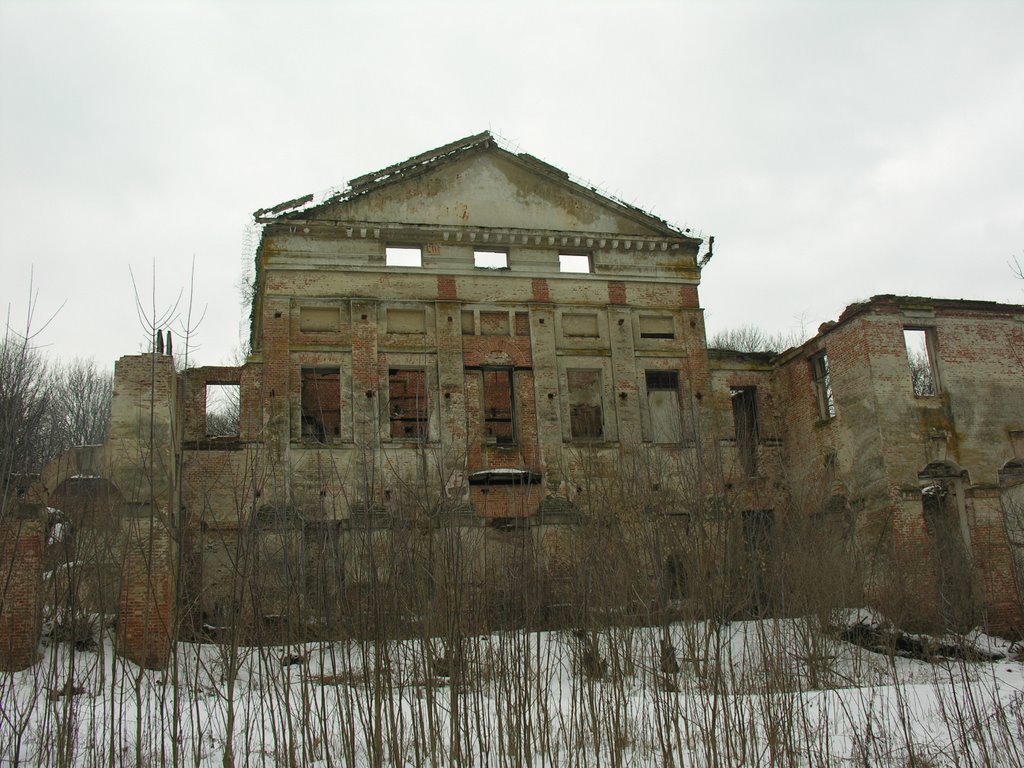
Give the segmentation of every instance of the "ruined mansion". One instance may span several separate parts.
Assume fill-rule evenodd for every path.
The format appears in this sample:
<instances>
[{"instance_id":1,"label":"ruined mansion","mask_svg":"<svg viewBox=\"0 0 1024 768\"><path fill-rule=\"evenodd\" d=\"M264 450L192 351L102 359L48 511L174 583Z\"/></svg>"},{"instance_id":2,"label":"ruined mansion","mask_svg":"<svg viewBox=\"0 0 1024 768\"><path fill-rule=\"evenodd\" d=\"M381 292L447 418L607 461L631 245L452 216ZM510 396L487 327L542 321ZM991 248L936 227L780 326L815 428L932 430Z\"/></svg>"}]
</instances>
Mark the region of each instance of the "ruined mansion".
<instances>
[{"instance_id":1,"label":"ruined mansion","mask_svg":"<svg viewBox=\"0 0 1024 768\"><path fill-rule=\"evenodd\" d=\"M970 620L1019 636L1024 622L1024 307L979 301L882 295L854 304L798 347L773 355L708 349L699 295L701 239L583 185L533 156L510 151L484 132L350 181L342 192L290 201L255 213L261 231L252 297L250 351L244 365L177 369L161 350L119 359L108 440L62 457L5 513L0 565L13 581L0 610L0 650L9 665L25 664L38 641L39 585L49 557L47 507L115 533L118 569L97 591L113 594L120 647L130 659L158 667L183 626L194 636L241 621L316 626L365 608L369 586L430 582L420 600L451 600L451 553L457 549L459 578L488 604L515 605L524 589L535 590L549 617L580 605L572 576L586 569L591 586L618 561L607 531L631 530L637 586L628 601L685 611L700 589L717 589L731 569L751 577L730 611L772 610L770 588L793 537L819 537L818 566L849 559L857 567L859 600L903 605L916 622L941 621L951 606L969 604ZM207 396L215 390L237 393L237 424L208 417ZM589 588L592 601L610 590Z\"/></svg>"}]
</instances>

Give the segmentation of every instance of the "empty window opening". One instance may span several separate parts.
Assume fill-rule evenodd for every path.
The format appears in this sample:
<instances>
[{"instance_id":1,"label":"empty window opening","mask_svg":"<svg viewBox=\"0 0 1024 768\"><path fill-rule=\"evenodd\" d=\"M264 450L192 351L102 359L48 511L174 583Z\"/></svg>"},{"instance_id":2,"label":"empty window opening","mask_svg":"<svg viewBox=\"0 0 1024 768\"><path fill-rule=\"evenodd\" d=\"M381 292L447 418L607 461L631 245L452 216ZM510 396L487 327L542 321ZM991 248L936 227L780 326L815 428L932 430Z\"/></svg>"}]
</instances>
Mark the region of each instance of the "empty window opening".
<instances>
[{"instance_id":1,"label":"empty window opening","mask_svg":"<svg viewBox=\"0 0 1024 768\"><path fill-rule=\"evenodd\" d=\"M743 387L731 390L732 409L734 418L736 442L740 463L749 477L757 474L757 449L759 434L756 387Z\"/></svg>"},{"instance_id":2,"label":"empty window opening","mask_svg":"<svg viewBox=\"0 0 1024 768\"><path fill-rule=\"evenodd\" d=\"M560 273L581 273L586 274L592 272L592 262L589 254L582 254L560 253L559 257Z\"/></svg>"},{"instance_id":3,"label":"empty window opening","mask_svg":"<svg viewBox=\"0 0 1024 768\"><path fill-rule=\"evenodd\" d=\"M238 436L240 429L240 388L238 384L206 384L205 435L211 437Z\"/></svg>"},{"instance_id":4,"label":"empty window opening","mask_svg":"<svg viewBox=\"0 0 1024 768\"><path fill-rule=\"evenodd\" d=\"M938 382L934 362L934 342L933 331L926 329L904 329L904 335L914 394L918 396L935 396L938 392Z\"/></svg>"},{"instance_id":5,"label":"empty window opening","mask_svg":"<svg viewBox=\"0 0 1024 768\"><path fill-rule=\"evenodd\" d=\"M306 332L335 332L339 330L339 309L335 307L300 307L299 331Z\"/></svg>"},{"instance_id":6,"label":"empty window opening","mask_svg":"<svg viewBox=\"0 0 1024 768\"><path fill-rule=\"evenodd\" d=\"M301 373L301 438L321 442L330 442L340 436L340 423L341 403L339 370L331 368L302 368Z\"/></svg>"},{"instance_id":7,"label":"empty window opening","mask_svg":"<svg viewBox=\"0 0 1024 768\"><path fill-rule=\"evenodd\" d=\"M389 369L389 406L390 436L394 438L422 440L426 437L427 431L428 410L426 376L424 369Z\"/></svg>"},{"instance_id":8,"label":"empty window opening","mask_svg":"<svg viewBox=\"0 0 1024 768\"><path fill-rule=\"evenodd\" d=\"M679 394L679 373L675 371L662 371L648 370L646 374L646 384L651 431L651 441L658 443L678 443L681 438L681 420Z\"/></svg>"},{"instance_id":9,"label":"empty window opening","mask_svg":"<svg viewBox=\"0 0 1024 768\"><path fill-rule=\"evenodd\" d=\"M509 316L508 312L485 312L481 311L479 314L480 320L480 331L481 335L492 335L509 336Z\"/></svg>"},{"instance_id":10,"label":"empty window opening","mask_svg":"<svg viewBox=\"0 0 1024 768\"><path fill-rule=\"evenodd\" d=\"M387 266L412 267L422 267L422 250L419 246L414 247L404 246L387 246L385 250L385 262Z\"/></svg>"},{"instance_id":11,"label":"empty window opening","mask_svg":"<svg viewBox=\"0 0 1024 768\"><path fill-rule=\"evenodd\" d=\"M513 378L511 369L482 370L483 386L483 417L485 442L502 445L515 443L515 436L513 412Z\"/></svg>"},{"instance_id":12,"label":"empty window opening","mask_svg":"<svg viewBox=\"0 0 1024 768\"><path fill-rule=\"evenodd\" d=\"M570 434L573 439L599 439L603 437L603 419L601 374L599 370L568 370L567 376L570 416Z\"/></svg>"},{"instance_id":13,"label":"empty window opening","mask_svg":"<svg viewBox=\"0 0 1024 768\"><path fill-rule=\"evenodd\" d=\"M508 251L488 250L474 250L474 267L484 269L509 269L508 255Z\"/></svg>"},{"instance_id":14,"label":"empty window opening","mask_svg":"<svg viewBox=\"0 0 1024 768\"><path fill-rule=\"evenodd\" d=\"M830 377L829 361L826 352L821 352L811 358L812 377L813 379L820 419L824 421L835 417L836 413Z\"/></svg>"},{"instance_id":15,"label":"empty window opening","mask_svg":"<svg viewBox=\"0 0 1024 768\"><path fill-rule=\"evenodd\" d=\"M670 316L640 316L639 323L640 337L643 339L675 339L674 318Z\"/></svg>"}]
</instances>

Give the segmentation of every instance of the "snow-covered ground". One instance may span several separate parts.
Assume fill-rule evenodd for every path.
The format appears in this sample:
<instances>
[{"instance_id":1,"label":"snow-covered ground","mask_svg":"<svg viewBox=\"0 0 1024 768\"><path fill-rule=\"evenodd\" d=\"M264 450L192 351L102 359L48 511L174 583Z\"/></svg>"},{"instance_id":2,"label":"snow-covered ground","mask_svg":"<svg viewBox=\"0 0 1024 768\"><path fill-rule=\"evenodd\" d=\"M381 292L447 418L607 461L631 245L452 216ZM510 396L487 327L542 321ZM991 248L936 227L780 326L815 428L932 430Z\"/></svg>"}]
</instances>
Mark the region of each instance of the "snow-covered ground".
<instances>
[{"instance_id":1,"label":"snow-covered ground","mask_svg":"<svg viewBox=\"0 0 1024 768\"><path fill-rule=\"evenodd\" d=\"M113 654L109 636L92 649L76 650L65 642L44 648L39 664L27 671L0 674L0 765L296 765L666 766L805 765L897 766L1024 765L1024 668L1017 647L979 633L946 641L1006 657L998 661L920 660L872 652L819 629L814 621L787 619L718 624L703 622L676 623L666 629L623 627L590 632L501 632L448 644L439 638L378 643L357 640L289 646L232 647L225 645L179 643L174 666L165 672L143 671Z\"/></svg>"}]
</instances>

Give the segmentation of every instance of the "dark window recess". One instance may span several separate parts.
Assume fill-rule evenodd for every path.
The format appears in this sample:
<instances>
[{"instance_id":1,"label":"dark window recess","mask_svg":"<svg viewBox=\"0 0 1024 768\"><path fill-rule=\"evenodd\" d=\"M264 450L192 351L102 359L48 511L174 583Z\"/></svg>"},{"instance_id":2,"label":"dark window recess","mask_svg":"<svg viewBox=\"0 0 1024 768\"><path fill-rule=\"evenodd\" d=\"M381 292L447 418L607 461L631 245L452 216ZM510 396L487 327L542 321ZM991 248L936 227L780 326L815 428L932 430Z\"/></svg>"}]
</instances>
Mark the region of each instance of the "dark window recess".
<instances>
[{"instance_id":1,"label":"dark window recess","mask_svg":"<svg viewBox=\"0 0 1024 768\"><path fill-rule=\"evenodd\" d=\"M826 353L822 352L811 358L812 373L820 419L824 421L835 417L836 413L832 390L828 358Z\"/></svg>"},{"instance_id":2,"label":"dark window recess","mask_svg":"<svg viewBox=\"0 0 1024 768\"><path fill-rule=\"evenodd\" d=\"M689 593L689 570L686 556L681 553L673 553L666 558L662 585L663 599L670 600L677 600L686 598Z\"/></svg>"},{"instance_id":3,"label":"dark window recess","mask_svg":"<svg viewBox=\"0 0 1024 768\"><path fill-rule=\"evenodd\" d=\"M966 626L970 625L973 605L971 586L972 579L970 561L960 528L957 496L954 490L937 484L924 489L922 493L922 510L927 530L930 536L937 580L939 607L944 619L951 626Z\"/></svg>"},{"instance_id":4,"label":"dark window recess","mask_svg":"<svg viewBox=\"0 0 1024 768\"><path fill-rule=\"evenodd\" d=\"M301 432L303 438L324 442L328 442L340 436L340 378L339 371L335 369L325 369L303 368L301 372Z\"/></svg>"},{"instance_id":5,"label":"dark window recess","mask_svg":"<svg viewBox=\"0 0 1024 768\"><path fill-rule=\"evenodd\" d=\"M679 373L675 371L648 370L645 374L651 432L650 437L654 443L678 443L681 437L681 426L679 392Z\"/></svg>"},{"instance_id":6,"label":"dark window recess","mask_svg":"<svg viewBox=\"0 0 1024 768\"><path fill-rule=\"evenodd\" d=\"M740 461L748 476L754 476L757 472L757 447L759 439L759 432L756 391L756 387L744 387L731 390L732 407L733 411L737 449Z\"/></svg>"},{"instance_id":7,"label":"dark window recess","mask_svg":"<svg viewBox=\"0 0 1024 768\"><path fill-rule=\"evenodd\" d=\"M746 557L746 567L749 606L755 615L763 615L770 607L769 583L770 579L770 565L773 561L772 548L774 529L774 514L772 510L745 510L742 514L743 538Z\"/></svg>"},{"instance_id":8,"label":"dark window recess","mask_svg":"<svg viewBox=\"0 0 1024 768\"><path fill-rule=\"evenodd\" d=\"M599 439L603 437L603 422L601 380L600 370L568 370L567 374L570 414L570 430L572 438Z\"/></svg>"},{"instance_id":9,"label":"dark window recess","mask_svg":"<svg viewBox=\"0 0 1024 768\"><path fill-rule=\"evenodd\" d=\"M428 407L425 370L421 369L389 369L389 413L391 438L420 439L426 438L428 415Z\"/></svg>"},{"instance_id":10,"label":"dark window recess","mask_svg":"<svg viewBox=\"0 0 1024 768\"><path fill-rule=\"evenodd\" d=\"M515 435L513 413L513 382L511 369L482 370L483 388L484 430L486 442L500 444L515 444Z\"/></svg>"}]
</instances>

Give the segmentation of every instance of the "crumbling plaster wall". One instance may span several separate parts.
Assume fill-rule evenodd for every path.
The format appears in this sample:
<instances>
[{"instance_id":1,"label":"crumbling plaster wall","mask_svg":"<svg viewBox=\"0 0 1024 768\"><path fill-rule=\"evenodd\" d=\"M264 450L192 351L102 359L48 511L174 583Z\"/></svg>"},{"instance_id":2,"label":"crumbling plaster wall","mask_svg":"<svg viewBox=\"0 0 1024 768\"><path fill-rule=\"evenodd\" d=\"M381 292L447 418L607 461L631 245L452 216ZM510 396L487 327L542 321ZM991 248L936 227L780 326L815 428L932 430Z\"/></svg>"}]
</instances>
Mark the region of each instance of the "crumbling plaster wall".
<instances>
[{"instance_id":1,"label":"crumbling plaster wall","mask_svg":"<svg viewBox=\"0 0 1024 768\"><path fill-rule=\"evenodd\" d=\"M975 596L984 609L1004 627L1020 621L1020 601L1014 582L1014 565L1004 521L989 499L997 471L1011 453L1008 434L1024 418L1024 368L1020 363L1020 320L1004 308L964 306L964 302L881 297L856 310L798 350L783 356L774 382L787 415L785 439L788 470L794 478L820 476L828 453L836 454L836 481L856 517L857 542L872 567L869 587L881 591L894 580L903 585L905 604L915 604L923 619L939 610L932 599L936 581L933 537L922 514L921 487L931 482L918 476L930 462L952 461L968 473L960 505L966 546L974 566ZM933 339L940 391L930 396L914 395L903 328L927 328ZM836 417L822 418L815 393L811 357L827 353Z\"/></svg>"}]
</instances>

